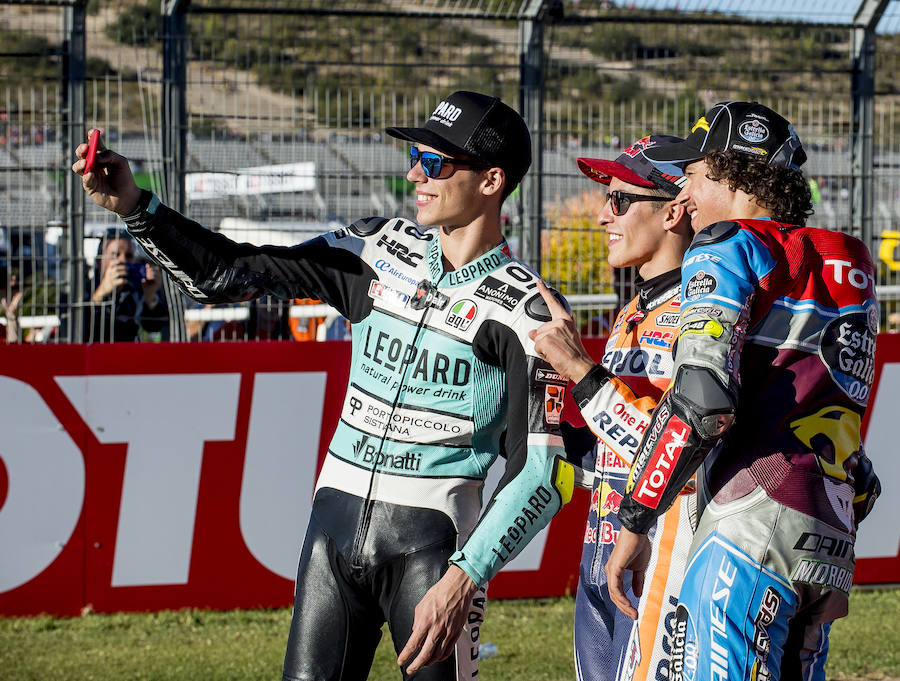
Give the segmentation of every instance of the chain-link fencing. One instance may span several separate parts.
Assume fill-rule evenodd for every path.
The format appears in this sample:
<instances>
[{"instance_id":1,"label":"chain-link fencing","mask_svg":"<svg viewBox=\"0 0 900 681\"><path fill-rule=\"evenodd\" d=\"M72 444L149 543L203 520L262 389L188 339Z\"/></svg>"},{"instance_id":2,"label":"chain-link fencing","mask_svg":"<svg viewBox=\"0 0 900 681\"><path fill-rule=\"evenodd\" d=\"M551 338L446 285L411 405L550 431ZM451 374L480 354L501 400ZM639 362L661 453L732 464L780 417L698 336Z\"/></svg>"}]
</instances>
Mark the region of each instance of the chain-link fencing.
<instances>
[{"instance_id":1,"label":"chain-link fencing","mask_svg":"<svg viewBox=\"0 0 900 681\"><path fill-rule=\"evenodd\" d=\"M86 200L70 169L74 146L90 127L102 127L108 145L129 158L138 182L204 225L243 242L289 244L368 215L416 215L404 146L382 132L387 125L420 125L444 95L462 87L496 95L524 111L539 149L530 177L504 207L504 228L512 248L573 300L585 333L602 336L619 302L630 298L635 272L613 272L606 263L606 238L595 218L604 199L603 188L580 174L574 160L580 156L614 158L630 141L656 131L684 135L710 104L727 99L757 99L791 119L810 153L805 169L816 207L810 224L849 231L867 240L878 263L883 329L900 329L900 207L900 122L896 69L900 40L896 33L866 33L873 39L872 88L860 84L859 21L831 15L784 20L736 11L678 11L595 1L370 2L166 0L162 2L5 2L0 24L0 256L5 318L16 317L9 340L40 342L183 339L220 340L341 338L346 329L332 311L307 302L268 299L229 307L201 308L167 284L154 293L164 307L147 305L136 283L131 306L122 307L121 288L103 285L114 254L133 247L114 237L115 217ZM898 8L875 2L887 22Z\"/></svg>"}]
</instances>

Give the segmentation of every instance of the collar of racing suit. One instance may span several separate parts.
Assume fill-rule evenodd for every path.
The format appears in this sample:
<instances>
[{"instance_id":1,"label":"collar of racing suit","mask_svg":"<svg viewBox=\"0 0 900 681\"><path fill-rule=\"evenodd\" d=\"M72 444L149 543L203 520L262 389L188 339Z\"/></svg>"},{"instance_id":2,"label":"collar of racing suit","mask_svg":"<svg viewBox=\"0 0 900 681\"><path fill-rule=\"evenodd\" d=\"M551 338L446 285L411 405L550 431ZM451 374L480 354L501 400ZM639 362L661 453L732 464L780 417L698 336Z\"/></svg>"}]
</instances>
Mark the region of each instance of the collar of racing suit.
<instances>
[{"instance_id":1,"label":"collar of racing suit","mask_svg":"<svg viewBox=\"0 0 900 681\"><path fill-rule=\"evenodd\" d=\"M628 332L643 319L648 312L671 299L680 290L681 272L679 267L646 280L638 277L636 281L637 293L636 311L629 316L626 328Z\"/></svg>"},{"instance_id":2,"label":"collar of racing suit","mask_svg":"<svg viewBox=\"0 0 900 681\"><path fill-rule=\"evenodd\" d=\"M646 280L638 277L636 281L638 300L638 309L647 310L654 309L671 298L670 289L680 287L681 277L681 271L679 267Z\"/></svg>"},{"instance_id":3,"label":"collar of racing suit","mask_svg":"<svg viewBox=\"0 0 900 681\"><path fill-rule=\"evenodd\" d=\"M427 261L431 281L437 284L441 288L461 285L469 283L484 276L494 270L506 264L512 260L512 255L506 239L492 249L469 262L451 271L444 271L440 238L431 239L427 253Z\"/></svg>"}]
</instances>

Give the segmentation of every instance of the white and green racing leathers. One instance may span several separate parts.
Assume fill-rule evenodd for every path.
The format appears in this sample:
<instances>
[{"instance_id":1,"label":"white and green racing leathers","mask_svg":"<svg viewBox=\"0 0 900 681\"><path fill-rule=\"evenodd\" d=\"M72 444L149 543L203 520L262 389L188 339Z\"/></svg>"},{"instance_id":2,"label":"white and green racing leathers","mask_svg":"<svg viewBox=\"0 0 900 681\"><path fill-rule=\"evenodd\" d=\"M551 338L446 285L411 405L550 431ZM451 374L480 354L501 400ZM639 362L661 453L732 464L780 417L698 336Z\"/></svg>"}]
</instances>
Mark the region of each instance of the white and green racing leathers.
<instances>
[{"instance_id":1,"label":"white and green racing leathers","mask_svg":"<svg viewBox=\"0 0 900 681\"><path fill-rule=\"evenodd\" d=\"M457 270L444 271L439 234L402 218L368 218L291 248L238 244L191 221L145 194L139 211L125 219L131 232L149 254L194 298L208 304L238 301L263 296L322 298L353 323L352 367L340 419L318 478L312 516L298 571L294 619L285 666L285 678L364 678L381 623L388 620L396 648L402 648L412 625L413 607L452 562L479 584L484 585L537 534L572 495L573 473L565 459L559 424L566 381L536 355L527 333L551 318L536 286L538 275L511 255L505 242ZM505 475L482 514L482 481L501 450L506 458ZM476 670L478 614L470 618L475 627L454 663L460 675ZM449 678L446 667L432 678Z\"/></svg>"}]
</instances>

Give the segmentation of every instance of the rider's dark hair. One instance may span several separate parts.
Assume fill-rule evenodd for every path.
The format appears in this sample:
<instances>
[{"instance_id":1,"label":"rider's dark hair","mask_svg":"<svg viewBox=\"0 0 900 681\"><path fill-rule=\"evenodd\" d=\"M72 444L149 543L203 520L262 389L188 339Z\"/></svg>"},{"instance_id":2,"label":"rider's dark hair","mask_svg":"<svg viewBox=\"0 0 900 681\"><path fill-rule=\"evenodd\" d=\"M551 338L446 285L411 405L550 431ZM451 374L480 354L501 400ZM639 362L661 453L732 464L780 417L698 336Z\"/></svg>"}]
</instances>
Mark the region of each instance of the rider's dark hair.
<instances>
[{"instance_id":1,"label":"rider's dark hair","mask_svg":"<svg viewBox=\"0 0 900 681\"><path fill-rule=\"evenodd\" d=\"M800 170L771 165L747 153L732 151L712 151L706 155L705 160L708 167L707 176L710 180L727 182L732 189L739 189L756 198L761 206L771 211L773 219L779 222L803 226L809 216L813 213L810 187Z\"/></svg>"}]
</instances>

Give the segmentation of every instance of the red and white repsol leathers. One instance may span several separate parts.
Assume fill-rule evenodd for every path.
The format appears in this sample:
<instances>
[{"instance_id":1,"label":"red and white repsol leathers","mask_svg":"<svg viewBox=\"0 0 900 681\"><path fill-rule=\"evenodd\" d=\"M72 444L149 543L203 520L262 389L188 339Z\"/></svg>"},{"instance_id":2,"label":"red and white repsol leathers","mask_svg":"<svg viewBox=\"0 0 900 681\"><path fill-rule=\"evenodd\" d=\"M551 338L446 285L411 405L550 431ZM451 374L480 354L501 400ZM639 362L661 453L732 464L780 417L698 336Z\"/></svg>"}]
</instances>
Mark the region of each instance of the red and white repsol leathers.
<instances>
[{"instance_id":1,"label":"red and white repsol leathers","mask_svg":"<svg viewBox=\"0 0 900 681\"><path fill-rule=\"evenodd\" d=\"M575 612L575 655L578 678L583 681L639 681L667 679L678 593L692 535L690 517L695 506L695 495L685 495L650 529L654 550L643 596L639 599L629 591L629 596L640 614L637 623L620 613L609 598L604 568L620 529L617 514L635 451L650 420L650 414L671 379L673 352L680 316L680 269L638 283L638 295L618 314L600 365L573 388L573 394L589 427L597 438L596 459L584 463L587 469L593 462L594 478L592 499L585 534Z\"/></svg>"}]
</instances>

